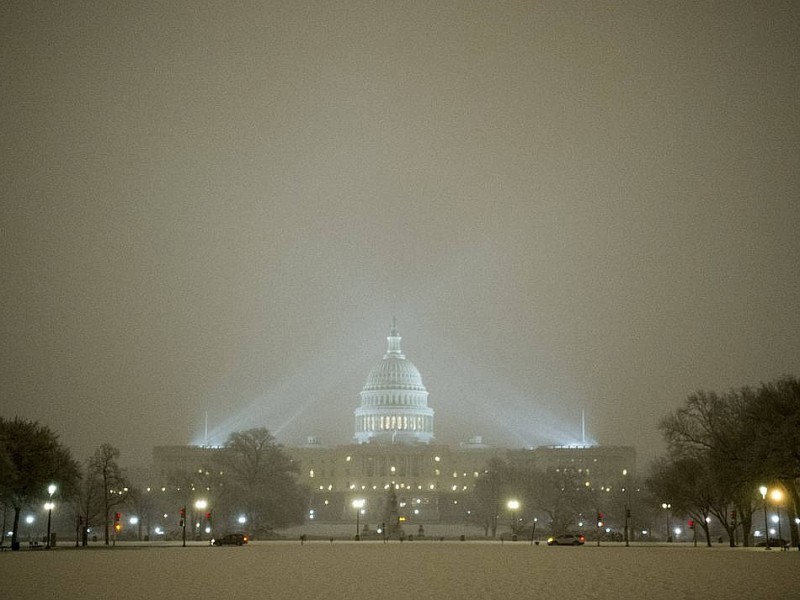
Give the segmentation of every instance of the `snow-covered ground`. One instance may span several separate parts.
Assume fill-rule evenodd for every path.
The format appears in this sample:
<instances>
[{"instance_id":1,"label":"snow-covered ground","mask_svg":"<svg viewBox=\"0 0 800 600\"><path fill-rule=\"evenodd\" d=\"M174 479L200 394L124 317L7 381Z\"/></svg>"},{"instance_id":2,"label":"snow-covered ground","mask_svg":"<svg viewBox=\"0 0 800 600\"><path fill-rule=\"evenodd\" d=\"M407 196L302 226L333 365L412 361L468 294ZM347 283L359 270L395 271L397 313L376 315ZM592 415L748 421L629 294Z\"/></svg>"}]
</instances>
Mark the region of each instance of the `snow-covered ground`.
<instances>
[{"instance_id":1,"label":"snow-covered ground","mask_svg":"<svg viewBox=\"0 0 800 600\"><path fill-rule=\"evenodd\" d=\"M112 549L100 546L84 549L61 547L48 551L1 552L0 557L0 599L36 599L243 598L307 599L411 598L463 599L506 598L647 599L700 599L707 600L800 598L800 552L794 551L715 547L669 546L617 546L551 547L523 542L395 541L385 544L378 542L321 541L309 542L286 541L280 542L255 542L243 547L227 547L121 544Z\"/></svg>"}]
</instances>

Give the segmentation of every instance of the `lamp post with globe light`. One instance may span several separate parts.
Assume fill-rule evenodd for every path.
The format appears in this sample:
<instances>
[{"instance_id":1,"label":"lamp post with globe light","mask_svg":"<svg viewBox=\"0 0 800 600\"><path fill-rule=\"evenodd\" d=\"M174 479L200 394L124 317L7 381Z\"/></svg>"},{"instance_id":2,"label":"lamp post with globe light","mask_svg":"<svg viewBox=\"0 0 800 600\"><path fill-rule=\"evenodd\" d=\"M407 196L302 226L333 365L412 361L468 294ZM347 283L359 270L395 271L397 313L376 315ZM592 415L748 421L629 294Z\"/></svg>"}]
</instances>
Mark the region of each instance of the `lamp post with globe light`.
<instances>
[{"instance_id":1,"label":"lamp post with globe light","mask_svg":"<svg viewBox=\"0 0 800 600\"><path fill-rule=\"evenodd\" d=\"M360 541L360 514L365 504L365 500L363 498L359 498L352 501L352 505L356 512L356 530L355 541Z\"/></svg>"},{"instance_id":2,"label":"lamp post with globe light","mask_svg":"<svg viewBox=\"0 0 800 600\"><path fill-rule=\"evenodd\" d=\"M29 544L32 543L33 539L32 538L31 527L35 520L35 517L32 515L27 515L25 519L25 521L28 526L28 536Z\"/></svg>"},{"instance_id":3,"label":"lamp post with globe light","mask_svg":"<svg viewBox=\"0 0 800 600\"><path fill-rule=\"evenodd\" d=\"M770 497L773 501L777 513L776 518L777 523L778 527L778 536L779 540L782 540L781 519L780 504L783 499L783 492L778 488L774 488L770 493ZM778 542L781 544L781 550L785 549L782 542Z\"/></svg>"},{"instance_id":4,"label":"lamp post with globe light","mask_svg":"<svg viewBox=\"0 0 800 600\"><path fill-rule=\"evenodd\" d=\"M52 509L55 507L52 501L52 497L55 492L57 488L55 484L50 484L48 487L49 500L45 505L45 509L48 510L47 533L46 548L49 549L51 548L51 523Z\"/></svg>"},{"instance_id":5,"label":"lamp post with globe light","mask_svg":"<svg viewBox=\"0 0 800 600\"><path fill-rule=\"evenodd\" d=\"M670 517L671 503L662 503L661 507L665 510L666 514L666 526L667 542L672 542L672 537L670 531Z\"/></svg>"},{"instance_id":6,"label":"lamp post with globe light","mask_svg":"<svg viewBox=\"0 0 800 600\"><path fill-rule=\"evenodd\" d=\"M205 513L205 511L208 506L208 502L204 499L200 499L195 502L195 508L202 512L200 513L205 515L210 522L210 513ZM197 521L195 527L197 531L197 540L202 539L202 535L199 529L200 527L200 523L201 522ZM206 527L206 533L210 533L210 527Z\"/></svg>"},{"instance_id":7,"label":"lamp post with globe light","mask_svg":"<svg viewBox=\"0 0 800 600\"><path fill-rule=\"evenodd\" d=\"M519 500L512 499L507 502L507 506L511 514L511 524L510 522L511 529L512 541L516 541L515 525L516 513L520 506Z\"/></svg>"},{"instance_id":8,"label":"lamp post with globe light","mask_svg":"<svg viewBox=\"0 0 800 600\"><path fill-rule=\"evenodd\" d=\"M765 530L764 528L765 542L765 549L770 551L769 537L769 533L767 511L766 499L768 488L763 485L759 487L759 491L762 496L764 516Z\"/></svg>"}]
</instances>

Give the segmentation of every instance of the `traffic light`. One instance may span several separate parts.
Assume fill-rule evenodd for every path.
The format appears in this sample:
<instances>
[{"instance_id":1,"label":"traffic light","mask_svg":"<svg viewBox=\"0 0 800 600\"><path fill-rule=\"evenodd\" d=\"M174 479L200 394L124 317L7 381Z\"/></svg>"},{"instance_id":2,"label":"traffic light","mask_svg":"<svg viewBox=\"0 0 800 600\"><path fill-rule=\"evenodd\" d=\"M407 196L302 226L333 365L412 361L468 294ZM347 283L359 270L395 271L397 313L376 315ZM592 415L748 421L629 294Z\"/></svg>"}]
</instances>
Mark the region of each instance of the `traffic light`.
<instances>
[{"instance_id":1,"label":"traffic light","mask_svg":"<svg viewBox=\"0 0 800 600\"><path fill-rule=\"evenodd\" d=\"M115 513L114 522L114 528L116 532L120 531L122 527L121 522L121 513L117 512Z\"/></svg>"},{"instance_id":2,"label":"traffic light","mask_svg":"<svg viewBox=\"0 0 800 600\"><path fill-rule=\"evenodd\" d=\"M180 527L184 527L185 523L186 511L185 507L180 508L180 518L179 525Z\"/></svg>"},{"instance_id":3,"label":"traffic light","mask_svg":"<svg viewBox=\"0 0 800 600\"><path fill-rule=\"evenodd\" d=\"M632 515L631 509L626 509L625 515L626 513L626 519L629 519L633 516Z\"/></svg>"},{"instance_id":4,"label":"traffic light","mask_svg":"<svg viewBox=\"0 0 800 600\"><path fill-rule=\"evenodd\" d=\"M597 514L597 525L598 527L602 527L603 525L603 513L599 512Z\"/></svg>"},{"instance_id":5,"label":"traffic light","mask_svg":"<svg viewBox=\"0 0 800 600\"><path fill-rule=\"evenodd\" d=\"M212 512L210 511L205 513L205 517L207 522L207 524L210 528L212 524Z\"/></svg>"},{"instance_id":6,"label":"traffic light","mask_svg":"<svg viewBox=\"0 0 800 600\"><path fill-rule=\"evenodd\" d=\"M731 510L730 513L730 517L731 521L735 523L737 519L737 514L736 510Z\"/></svg>"},{"instance_id":7,"label":"traffic light","mask_svg":"<svg viewBox=\"0 0 800 600\"><path fill-rule=\"evenodd\" d=\"M688 526L690 529L694 529L695 525L695 521L692 519L691 518L688 522Z\"/></svg>"}]
</instances>

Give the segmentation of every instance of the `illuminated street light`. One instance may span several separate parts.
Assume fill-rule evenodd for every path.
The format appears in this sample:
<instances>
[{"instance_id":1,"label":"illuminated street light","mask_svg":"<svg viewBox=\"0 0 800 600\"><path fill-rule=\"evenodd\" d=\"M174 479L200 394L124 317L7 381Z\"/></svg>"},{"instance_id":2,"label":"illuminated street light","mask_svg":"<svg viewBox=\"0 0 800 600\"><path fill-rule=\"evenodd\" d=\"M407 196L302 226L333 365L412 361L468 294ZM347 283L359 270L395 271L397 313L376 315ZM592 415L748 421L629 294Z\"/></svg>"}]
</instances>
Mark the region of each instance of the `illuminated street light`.
<instances>
[{"instance_id":1,"label":"illuminated street light","mask_svg":"<svg viewBox=\"0 0 800 600\"><path fill-rule=\"evenodd\" d=\"M781 523L780 512L780 503L782 502L784 494L779 488L773 488L770 493L770 497L774 503L777 515L773 517L773 521L777 522L778 528L778 538L782 539ZM780 541L781 545L781 550L785 549Z\"/></svg>"},{"instance_id":2,"label":"illuminated street light","mask_svg":"<svg viewBox=\"0 0 800 600\"><path fill-rule=\"evenodd\" d=\"M770 551L769 536L769 529L767 519L767 512L766 499L768 488L763 485L759 487L759 491L762 495L764 516L765 528L765 549Z\"/></svg>"},{"instance_id":3,"label":"illuminated street light","mask_svg":"<svg viewBox=\"0 0 800 600\"><path fill-rule=\"evenodd\" d=\"M201 511L205 511L208 506L208 502L204 499L200 499L195 502L195 508ZM211 515L210 511L204 514L207 521L207 525L204 530L206 534L211 532L210 523L211 525ZM197 540L201 540L200 530L200 523L201 522L197 521L195 527L196 533L195 535Z\"/></svg>"},{"instance_id":4,"label":"illuminated street light","mask_svg":"<svg viewBox=\"0 0 800 600\"><path fill-rule=\"evenodd\" d=\"M360 541L360 515L363 508L365 504L365 500L363 498L359 498L352 501L352 505L356 512L356 530L355 541Z\"/></svg>"},{"instance_id":5,"label":"illuminated street light","mask_svg":"<svg viewBox=\"0 0 800 600\"><path fill-rule=\"evenodd\" d=\"M51 546L51 523L52 509L55 507L52 501L52 497L55 492L57 488L55 484L50 484L48 487L49 501L45 505L45 507L48 511L47 534L46 547L49 550Z\"/></svg>"},{"instance_id":6,"label":"illuminated street light","mask_svg":"<svg viewBox=\"0 0 800 600\"><path fill-rule=\"evenodd\" d=\"M662 503L661 507L665 510L666 514L666 526L667 542L672 542L672 537L670 533L670 517L671 503Z\"/></svg>"},{"instance_id":7,"label":"illuminated street light","mask_svg":"<svg viewBox=\"0 0 800 600\"><path fill-rule=\"evenodd\" d=\"M520 505L519 501L515 499L512 499L507 502L507 506L511 513L511 527L512 541L516 540L515 526L515 522L516 512L519 509Z\"/></svg>"}]
</instances>

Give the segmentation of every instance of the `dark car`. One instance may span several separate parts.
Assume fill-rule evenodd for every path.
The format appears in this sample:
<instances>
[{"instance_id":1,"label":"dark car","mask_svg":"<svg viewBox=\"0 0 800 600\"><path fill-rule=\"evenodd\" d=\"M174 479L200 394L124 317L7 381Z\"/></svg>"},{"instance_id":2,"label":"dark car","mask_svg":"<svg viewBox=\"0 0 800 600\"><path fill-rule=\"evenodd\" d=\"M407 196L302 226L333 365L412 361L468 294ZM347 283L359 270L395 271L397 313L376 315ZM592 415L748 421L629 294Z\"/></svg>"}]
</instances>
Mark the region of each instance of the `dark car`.
<instances>
[{"instance_id":1,"label":"dark car","mask_svg":"<svg viewBox=\"0 0 800 600\"><path fill-rule=\"evenodd\" d=\"M213 539L213 545L217 546L228 545L233 545L240 546L244 545L248 543L248 536L244 534L236 533L231 533L219 538Z\"/></svg>"},{"instance_id":2,"label":"dark car","mask_svg":"<svg viewBox=\"0 0 800 600\"><path fill-rule=\"evenodd\" d=\"M780 538L769 538L769 547L790 547L790 541ZM766 543L765 541L761 541L756 544L756 547L765 547Z\"/></svg>"},{"instance_id":3,"label":"dark car","mask_svg":"<svg viewBox=\"0 0 800 600\"><path fill-rule=\"evenodd\" d=\"M560 545L577 546L585 544L585 538L583 535L569 534L563 534L558 536L548 538L547 543L549 545Z\"/></svg>"}]
</instances>

